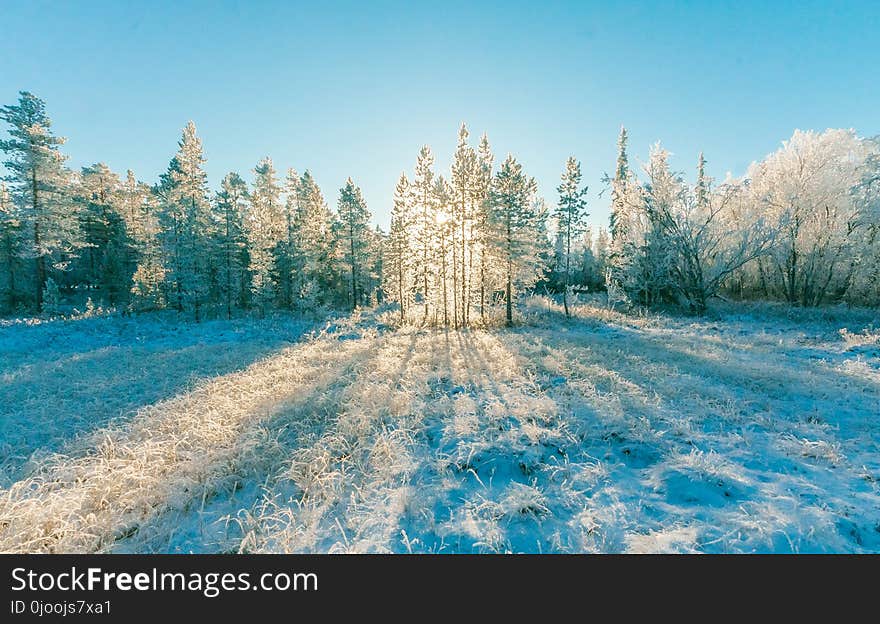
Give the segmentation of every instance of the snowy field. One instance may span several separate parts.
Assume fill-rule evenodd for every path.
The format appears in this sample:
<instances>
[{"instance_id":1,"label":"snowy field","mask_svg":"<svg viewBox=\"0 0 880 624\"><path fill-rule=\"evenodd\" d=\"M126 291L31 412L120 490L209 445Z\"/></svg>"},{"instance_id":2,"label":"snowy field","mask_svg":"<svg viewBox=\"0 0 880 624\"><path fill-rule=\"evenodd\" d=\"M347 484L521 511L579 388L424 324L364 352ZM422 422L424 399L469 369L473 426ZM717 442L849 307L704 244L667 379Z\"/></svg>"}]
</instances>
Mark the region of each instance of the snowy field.
<instances>
[{"instance_id":1,"label":"snowy field","mask_svg":"<svg viewBox=\"0 0 880 624\"><path fill-rule=\"evenodd\" d=\"M392 313L367 313L317 327L281 320L174 325L161 318L97 318L37 324L8 323L0 327L0 398L2 482L0 492L0 551L85 552L880 552L880 323L874 313L837 309L797 311L765 306L717 311L707 319L627 316L584 305L567 322L555 307L536 299L524 324L512 329L453 331L394 326Z\"/></svg>"}]
</instances>

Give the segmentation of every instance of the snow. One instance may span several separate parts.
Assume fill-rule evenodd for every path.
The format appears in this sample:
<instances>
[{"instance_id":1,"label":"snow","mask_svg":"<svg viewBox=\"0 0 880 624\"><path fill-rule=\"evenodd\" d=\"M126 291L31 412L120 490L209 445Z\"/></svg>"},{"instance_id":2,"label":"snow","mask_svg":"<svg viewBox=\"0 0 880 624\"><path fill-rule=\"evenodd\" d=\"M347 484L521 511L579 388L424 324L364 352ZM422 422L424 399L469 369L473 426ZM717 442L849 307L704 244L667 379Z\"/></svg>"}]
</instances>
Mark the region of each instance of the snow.
<instances>
[{"instance_id":1,"label":"snow","mask_svg":"<svg viewBox=\"0 0 880 624\"><path fill-rule=\"evenodd\" d=\"M566 322L556 304L534 300L522 324L510 329L453 331L394 325L394 312L362 312L308 332L308 324L278 319L175 325L167 317L110 317L64 322L6 324L0 331L5 489L0 492L0 551L68 552L880 552L880 325L875 312L834 308L795 311L783 306L756 305L718 308L707 318L622 314L587 304L575 305L576 318Z\"/></svg>"}]
</instances>

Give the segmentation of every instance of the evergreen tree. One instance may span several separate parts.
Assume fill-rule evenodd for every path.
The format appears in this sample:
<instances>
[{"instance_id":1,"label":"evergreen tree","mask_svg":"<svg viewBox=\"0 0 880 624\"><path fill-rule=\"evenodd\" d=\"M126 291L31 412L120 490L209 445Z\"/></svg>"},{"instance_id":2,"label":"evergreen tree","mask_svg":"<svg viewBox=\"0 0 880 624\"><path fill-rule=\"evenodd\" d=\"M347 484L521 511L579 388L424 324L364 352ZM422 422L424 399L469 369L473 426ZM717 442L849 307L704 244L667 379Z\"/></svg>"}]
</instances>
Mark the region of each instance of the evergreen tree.
<instances>
[{"instance_id":1,"label":"evergreen tree","mask_svg":"<svg viewBox=\"0 0 880 624\"><path fill-rule=\"evenodd\" d=\"M17 279L21 264L22 245L22 226L18 208L13 202L5 184L0 181L0 264L3 268L0 277L0 311L7 313L13 312L17 306L19 296Z\"/></svg>"},{"instance_id":2,"label":"evergreen tree","mask_svg":"<svg viewBox=\"0 0 880 624\"><path fill-rule=\"evenodd\" d=\"M462 325L467 325L468 305L470 298L469 284L471 261L473 254L473 215L474 189L477 183L475 179L477 172L477 154L468 144L469 133L464 122L459 129L458 142L452 166L452 184L455 194L454 205L456 209L453 214L452 237L458 237L459 252L453 248L454 315L456 327L460 316ZM460 284L460 299L458 295L458 284Z\"/></svg>"},{"instance_id":3,"label":"evergreen tree","mask_svg":"<svg viewBox=\"0 0 880 624\"><path fill-rule=\"evenodd\" d=\"M219 268L219 282L222 300L225 306L227 320L232 317L233 308L244 308L248 300L247 295L249 284L248 266L250 261L244 222L249 203L249 196L246 183L237 173L231 172L222 179L221 188L216 197L216 211L219 221L217 249L220 255L217 264Z\"/></svg>"},{"instance_id":4,"label":"evergreen tree","mask_svg":"<svg viewBox=\"0 0 880 624\"><path fill-rule=\"evenodd\" d=\"M521 166L513 156L509 155L494 178L490 192L488 221L490 232L490 241L502 263L506 301L506 324L513 325L513 301L516 291L533 283L536 278L536 269L541 263L540 254L542 250L540 239L542 223L533 202L536 185L534 179L526 176Z\"/></svg>"},{"instance_id":5,"label":"evergreen tree","mask_svg":"<svg viewBox=\"0 0 880 624\"><path fill-rule=\"evenodd\" d=\"M429 146L425 145L421 149L418 156L414 177L411 185L417 214L414 230L414 242L416 282L415 292L422 300L424 308L423 319L428 321L431 291L429 282L432 274L433 248L435 236L435 228L436 210L434 188L433 155Z\"/></svg>"},{"instance_id":6,"label":"evergreen tree","mask_svg":"<svg viewBox=\"0 0 880 624\"><path fill-rule=\"evenodd\" d=\"M201 141L197 135L194 123L190 121L184 129L177 154L172 160L166 173L162 175L156 191L162 202L161 210L162 240L166 255L171 261L166 265L168 282L177 310L184 312L192 312L198 321L207 302L210 285L211 233L212 223Z\"/></svg>"},{"instance_id":7,"label":"evergreen tree","mask_svg":"<svg viewBox=\"0 0 880 624\"><path fill-rule=\"evenodd\" d=\"M338 215L340 222L340 230L344 263L347 265L350 276L350 302L352 309L364 303L364 296L367 286L366 281L368 277L367 268L369 264L369 238L370 232L369 223L370 215L360 189L349 177L340 191L338 203Z\"/></svg>"},{"instance_id":8,"label":"evergreen tree","mask_svg":"<svg viewBox=\"0 0 880 624\"><path fill-rule=\"evenodd\" d=\"M281 307L291 310L295 307L296 299L295 292L297 280L297 273L300 268L300 259L297 255L297 240L298 236L296 219L299 193L300 177L293 168L289 168L285 179L284 228L283 240L279 242L275 249L274 258L273 278L277 286L278 292L278 302Z\"/></svg>"},{"instance_id":9,"label":"evergreen tree","mask_svg":"<svg viewBox=\"0 0 880 624\"><path fill-rule=\"evenodd\" d=\"M132 262L135 266L131 289L131 301L130 305L133 310L144 311L161 309L166 304L165 291L166 272L165 267L165 256L161 238L161 228L159 204L159 197L145 184L138 181L132 171L128 170L121 192L121 201L122 212L132 243L130 249L133 253Z\"/></svg>"},{"instance_id":10,"label":"evergreen tree","mask_svg":"<svg viewBox=\"0 0 880 624\"><path fill-rule=\"evenodd\" d=\"M103 162L82 169L77 199L81 206L78 213L84 247L74 268L77 272L76 281L90 291L97 291L103 300L112 305L126 303L131 286L131 277L135 269L133 245L128 233L125 215L126 207L122 205L122 184L118 176Z\"/></svg>"},{"instance_id":11,"label":"evergreen tree","mask_svg":"<svg viewBox=\"0 0 880 624\"><path fill-rule=\"evenodd\" d=\"M479 257L479 269L480 309L481 319L485 322L485 314L489 289L491 248L488 237L489 231L488 217L489 213L489 193L492 185L494 156L491 150L487 135L483 133L477 152L477 162L475 167L472 200L474 208L474 220L475 232L473 236L474 245L478 247ZM472 273L473 253L470 259ZM469 317L469 311L465 314Z\"/></svg>"},{"instance_id":12,"label":"evergreen tree","mask_svg":"<svg viewBox=\"0 0 880 624\"><path fill-rule=\"evenodd\" d=\"M390 296L397 300L399 305L400 319L403 322L409 309L410 295L413 286L411 270L412 262L412 253L411 232L413 216L412 212L410 184L405 174L402 172L395 189L388 240L384 276L385 288Z\"/></svg>"},{"instance_id":13,"label":"evergreen tree","mask_svg":"<svg viewBox=\"0 0 880 624\"><path fill-rule=\"evenodd\" d=\"M580 163L572 156L567 160L565 172L562 174L561 183L557 188L559 199L554 215L556 218L558 230L562 238L563 264L560 268L563 276L563 302L566 316L570 318L570 312L568 304L568 295L571 267L572 241L583 232L584 222L587 216L586 209L586 199L587 187L580 187L582 177Z\"/></svg>"},{"instance_id":14,"label":"evergreen tree","mask_svg":"<svg viewBox=\"0 0 880 624\"><path fill-rule=\"evenodd\" d=\"M12 196L19 208L18 221L26 232L26 244L22 250L23 255L33 259L32 301L37 311L42 309L43 294L50 271L65 268L70 258L81 245L75 210L69 190L70 176L64 165L66 158L58 149L66 141L51 132L51 122L45 110L45 102L28 92L20 92L19 104L0 107L0 118L10 125L9 139L0 140L0 150L6 153L8 159L3 163L8 173L5 180L11 183Z\"/></svg>"},{"instance_id":15,"label":"evergreen tree","mask_svg":"<svg viewBox=\"0 0 880 624\"><path fill-rule=\"evenodd\" d=\"M277 245L283 239L286 230L281 197L281 189L277 179L277 175L271 158L265 157L254 169L255 177L246 222L250 261L251 289L254 300L261 312L265 313L267 305L274 299L275 293L272 277L274 261L273 255Z\"/></svg>"},{"instance_id":16,"label":"evergreen tree","mask_svg":"<svg viewBox=\"0 0 880 624\"><path fill-rule=\"evenodd\" d=\"M297 251L298 259L297 274L299 278L296 295L299 309L313 309L317 306L333 303L338 282L336 268L334 264L335 249L334 232L334 216L325 202L322 192L309 171L307 170L301 175L297 196L297 211L293 224L297 237Z\"/></svg>"}]
</instances>

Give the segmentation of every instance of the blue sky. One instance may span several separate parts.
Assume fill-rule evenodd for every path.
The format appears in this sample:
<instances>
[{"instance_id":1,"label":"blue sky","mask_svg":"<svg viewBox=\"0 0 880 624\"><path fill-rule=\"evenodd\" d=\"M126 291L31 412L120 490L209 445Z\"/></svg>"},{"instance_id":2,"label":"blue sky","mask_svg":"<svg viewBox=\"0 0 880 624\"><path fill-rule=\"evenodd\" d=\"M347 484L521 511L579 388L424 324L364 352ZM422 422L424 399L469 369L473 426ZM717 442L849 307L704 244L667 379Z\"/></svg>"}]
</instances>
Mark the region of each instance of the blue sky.
<instances>
[{"instance_id":1,"label":"blue sky","mask_svg":"<svg viewBox=\"0 0 880 624\"><path fill-rule=\"evenodd\" d=\"M349 174L360 184L377 223L387 226L393 188L400 171L411 171L420 144L433 146L441 171L448 168L460 121L467 122L475 139L486 130L499 160L512 151L538 181L540 191L551 203L567 155L578 156L591 189L593 222L607 223L607 197L598 197L601 175L613 167L617 132L622 123L630 130L630 154L639 162L658 139L673 153L673 166L691 173L699 151L704 149L712 175L742 174L750 162L772 151L797 128L853 127L863 136L880 135L880 46L876 43L880 24L876 2L532 2L168 2L53 2L0 0L0 103L14 103L18 90L30 90L45 100L58 132L66 137L72 167L103 161L122 173L129 167L143 180L153 182L174 154L182 126L193 118L203 139L212 188L231 169L247 175L260 158L270 154L279 168L311 169L331 204Z\"/></svg>"}]
</instances>

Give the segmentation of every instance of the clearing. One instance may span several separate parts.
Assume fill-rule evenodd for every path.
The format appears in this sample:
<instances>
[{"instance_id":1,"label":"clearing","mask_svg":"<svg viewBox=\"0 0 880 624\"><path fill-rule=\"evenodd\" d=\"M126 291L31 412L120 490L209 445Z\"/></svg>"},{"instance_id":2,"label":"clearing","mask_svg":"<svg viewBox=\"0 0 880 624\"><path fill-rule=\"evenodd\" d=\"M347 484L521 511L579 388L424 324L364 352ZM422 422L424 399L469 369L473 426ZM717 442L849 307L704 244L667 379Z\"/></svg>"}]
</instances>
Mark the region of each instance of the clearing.
<instances>
[{"instance_id":1,"label":"clearing","mask_svg":"<svg viewBox=\"0 0 880 624\"><path fill-rule=\"evenodd\" d=\"M780 307L754 306L717 312L712 318L632 317L583 304L569 322L548 302L534 299L523 325L510 329L451 331L394 325L392 312L366 312L320 325L281 319L180 324L160 317L105 317L53 322L5 322L0 331L0 552L880 552L880 328L873 313L850 310L789 311Z\"/></svg>"}]
</instances>

